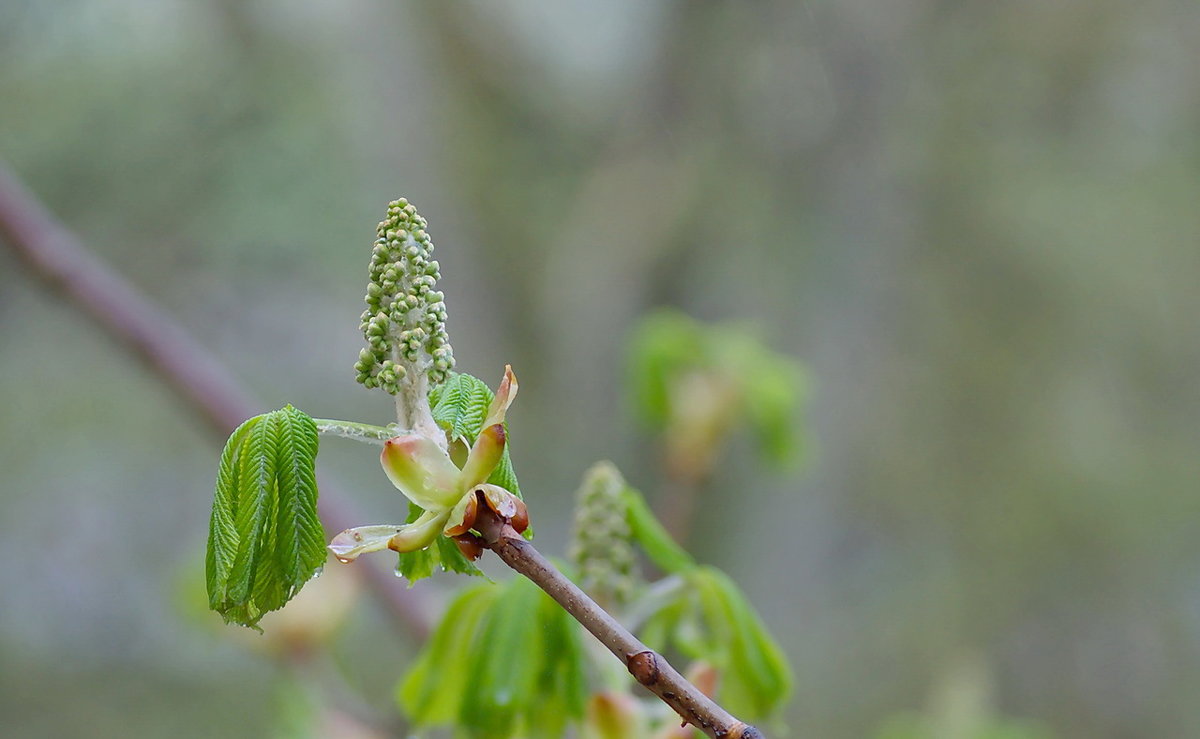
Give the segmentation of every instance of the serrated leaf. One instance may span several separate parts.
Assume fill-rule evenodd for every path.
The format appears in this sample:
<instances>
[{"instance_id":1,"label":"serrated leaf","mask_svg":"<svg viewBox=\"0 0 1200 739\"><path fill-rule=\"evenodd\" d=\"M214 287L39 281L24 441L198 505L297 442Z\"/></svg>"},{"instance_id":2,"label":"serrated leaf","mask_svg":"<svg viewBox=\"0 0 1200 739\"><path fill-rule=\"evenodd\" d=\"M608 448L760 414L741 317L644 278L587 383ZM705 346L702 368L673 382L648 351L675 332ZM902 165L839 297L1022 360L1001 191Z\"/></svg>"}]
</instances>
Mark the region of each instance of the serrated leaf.
<instances>
[{"instance_id":1,"label":"serrated leaf","mask_svg":"<svg viewBox=\"0 0 1200 739\"><path fill-rule=\"evenodd\" d=\"M222 614L226 621L254 627L264 613L281 608L309 580L325 560L324 533L316 512L317 491L314 465L318 447L317 429L311 418L289 405L283 409L248 420L232 434L222 454L215 489L206 562L206 572L210 607Z\"/></svg>"},{"instance_id":2,"label":"serrated leaf","mask_svg":"<svg viewBox=\"0 0 1200 739\"><path fill-rule=\"evenodd\" d=\"M622 492L622 499L625 505L627 519L634 539L655 565L668 574L677 574L687 572L695 568L696 564L692 557L676 543L650 510L640 492L630 486Z\"/></svg>"},{"instance_id":3,"label":"serrated leaf","mask_svg":"<svg viewBox=\"0 0 1200 739\"><path fill-rule=\"evenodd\" d=\"M494 394L483 381L464 373L451 373L446 382L436 387L430 394L430 402L434 419L447 433L451 439L464 437L473 443L479 432Z\"/></svg>"},{"instance_id":4,"label":"serrated leaf","mask_svg":"<svg viewBox=\"0 0 1200 739\"><path fill-rule=\"evenodd\" d=\"M690 577L698 597L710 643L713 647L712 661L721 669L722 677L719 697L724 706L737 715L768 718L783 702L791 691L792 675L782 651L736 585L723 573L713 568L704 567L696 570Z\"/></svg>"},{"instance_id":5,"label":"serrated leaf","mask_svg":"<svg viewBox=\"0 0 1200 739\"><path fill-rule=\"evenodd\" d=\"M464 590L450 604L426 646L398 687L397 695L399 704L414 724L421 726L449 724L456 721L465 695L465 688L469 680L469 666L479 631L479 623L500 592L499 588L489 585L481 585Z\"/></svg>"},{"instance_id":6,"label":"serrated leaf","mask_svg":"<svg viewBox=\"0 0 1200 739\"><path fill-rule=\"evenodd\" d=\"M582 718L588 693L585 651L579 626L563 609L526 578L518 577L504 583L471 587L453 600L437 629L398 689L399 703L417 726L455 725L473 739L506 739L519 736L528 739L549 739L563 736L567 725Z\"/></svg>"},{"instance_id":7,"label":"serrated leaf","mask_svg":"<svg viewBox=\"0 0 1200 739\"><path fill-rule=\"evenodd\" d=\"M503 591L490 610L481 628L479 645L470 662L470 677L466 689L469 699L462 704L459 716L460 724L478 739L507 739L517 732L522 709L541 699L537 692L540 656L545 654L542 642L543 635L537 618L540 590L526 578L518 577L503 585Z\"/></svg>"},{"instance_id":8,"label":"serrated leaf","mask_svg":"<svg viewBox=\"0 0 1200 739\"><path fill-rule=\"evenodd\" d=\"M634 407L638 415L649 425L659 428L665 425L671 412L670 389L680 369L696 363L704 354L704 341L698 324L686 315L672 310L660 310L647 316L639 323L630 339L628 383L632 390Z\"/></svg>"},{"instance_id":9,"label":"serrated leaf","mask_svg":"<svg viewBox=\"0 0 1200 739\"><path fill-rule=\"evenodd\" d=\"M493 392L483 381L468 374L452 372L446 382L434 388L429 397L435 422L445 431L450 439L464 438L468 446L475 442L494 396ZM509 449L510 439L497 466L487 481L504 488L521 498L519 484L512 465Z\"/></svg>"}]
</instances>

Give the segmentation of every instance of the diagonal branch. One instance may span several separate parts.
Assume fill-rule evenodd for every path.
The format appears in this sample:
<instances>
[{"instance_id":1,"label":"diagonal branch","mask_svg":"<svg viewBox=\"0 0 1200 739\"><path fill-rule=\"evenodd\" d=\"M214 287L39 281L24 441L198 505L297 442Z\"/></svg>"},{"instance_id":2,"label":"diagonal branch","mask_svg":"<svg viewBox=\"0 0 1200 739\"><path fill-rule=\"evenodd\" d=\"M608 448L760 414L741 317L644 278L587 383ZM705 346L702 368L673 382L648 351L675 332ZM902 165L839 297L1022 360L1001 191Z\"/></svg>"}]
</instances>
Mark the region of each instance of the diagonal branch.
<instances>
[{"instance_id":1,"label":"diagonal branch","mask_svg":"<svg viewBox=\"0 0 1200 739\"><path fill-rule=\"evenodd\" d=\"M81 310L141 360L180 397L213 432L224 438L242 421L263 409L220 361L190 335L184 327L94 255L30 193L7 167L0 161L0 236L48 289L69 296ZM394 578L377 568L359 568L368 586L397 623L417 640L424 640L431 628L430 618L417 593L396 588ZM319 507L323 523L332 530L343 530L358 520L340 487L327 477L321 477Z\"/></svg>"},{"instance_id":2,"label":"diagonal branch","mask_svg":"<svg viewBox=\"0 0 1200 739\"><path fill-rule=\"evenodd\" d=\"M503 519L481 502L475 528L482 536L484 546L492 550L504 563L539 586L619 659L624 662L634 678L674 710L685 723L690 723L710 737L717 739L765 739L759 730L738 720L688 681L659 654L651 650L573 583Z\"/></svg>"}]
</instances>

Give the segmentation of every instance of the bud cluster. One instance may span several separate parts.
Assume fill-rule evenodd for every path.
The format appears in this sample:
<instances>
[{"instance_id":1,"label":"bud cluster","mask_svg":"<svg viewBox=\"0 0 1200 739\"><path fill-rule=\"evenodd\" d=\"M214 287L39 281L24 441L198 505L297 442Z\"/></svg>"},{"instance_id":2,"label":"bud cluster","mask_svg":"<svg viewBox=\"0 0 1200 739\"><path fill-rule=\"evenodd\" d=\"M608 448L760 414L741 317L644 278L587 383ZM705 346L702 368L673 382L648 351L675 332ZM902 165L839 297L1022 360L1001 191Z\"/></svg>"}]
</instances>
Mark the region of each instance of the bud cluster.
<instances>
[{"instance_id":1,"label":"bud cluster","mask_svg":"<svg viewBox=\"0 0 1200 739\"><path fill-rule=\"evenodd\" d=\"M455 364L445 327L447 314L443 294L435 289L440 274L438 261L431 259L433 245L426 230L427 222L405 198L389 203L387 217L379 224L369 272L370 278L365 299L367 308L362 315L360 327L367 343L355 365L358 382L369 388L379 387L394 395L398 394L400 382L410 373L428 372L430 382L435 385L443 382Z\"/></svg>"},{"instance_id":2,"label":"bud cluster","mask_svg":"<svg viewBox=\"0 0 1200 739\"><path fill-rule=\"evenodd\" d=\"M613 605L622 605L631 599L635 585L635 555L632 545L632 532L626 516L626 506L622 498L626 484L618 470L610 462L599 462L588 471L577 494L578 498L574 532L569 554L579 573L579 586L598 600Z\"/></svg>"}]
</instances>

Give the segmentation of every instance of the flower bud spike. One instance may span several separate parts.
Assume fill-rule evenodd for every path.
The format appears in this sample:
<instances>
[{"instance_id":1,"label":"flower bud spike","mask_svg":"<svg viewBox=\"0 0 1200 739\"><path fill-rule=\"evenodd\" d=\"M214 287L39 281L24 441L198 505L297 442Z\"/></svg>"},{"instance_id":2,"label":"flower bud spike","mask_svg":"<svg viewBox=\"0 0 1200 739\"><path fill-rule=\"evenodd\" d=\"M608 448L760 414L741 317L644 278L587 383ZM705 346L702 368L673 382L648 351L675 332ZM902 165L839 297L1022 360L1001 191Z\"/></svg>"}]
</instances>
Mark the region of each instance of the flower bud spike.
<instances>
[{"instance_id":1,"label":"flower bud spike","mask_svg":"<svg viewBox=\"0 0 1200 739\"><path fill-rule=\"evenodd\" d=\"M569 552L580 574L579 586L600 601L619 605L629 601L637 584L634 550L632 544L633 533L628 522L622 495L627 486L619 471L611 462L600 462L589 469L577 494L578 502L573 539Z\"/></svg>"},{"instance_id":2,"label":"flower bud spike","mask_svg":"<svg viewBox=\"0 0 1200 739\"><path fill-rule=\"evenodd\" d=\"M434 246L426 230L427 223L405 199L389 203L386 218L377 226L377 238L373 247L365 300L368 310L363 316L362 331L369 348L368 354L360 357L361 365L356 366L357 380L366 387L379 386L398 398L398 414L403 427L420 428L426 419L414 418L411 406L423 400L429 388L445 381L455 363L446 332L444 296L435 288L441 272L432 256ZM385 360L389 360L399 368L384 378Z\"/></svg>"}]
</instances>

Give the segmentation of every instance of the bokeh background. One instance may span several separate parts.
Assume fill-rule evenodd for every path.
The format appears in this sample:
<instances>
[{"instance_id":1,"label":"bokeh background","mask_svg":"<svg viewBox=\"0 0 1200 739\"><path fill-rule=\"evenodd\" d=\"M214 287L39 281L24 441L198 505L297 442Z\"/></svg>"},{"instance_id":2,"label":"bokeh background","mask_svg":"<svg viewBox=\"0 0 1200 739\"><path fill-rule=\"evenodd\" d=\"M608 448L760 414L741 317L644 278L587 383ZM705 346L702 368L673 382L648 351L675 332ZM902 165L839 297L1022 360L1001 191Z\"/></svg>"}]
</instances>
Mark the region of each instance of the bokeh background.
<instances>
[{"instance_id":1,"label":"bokeh background","mask_svg":"<svg viewBox=\"0 0 1200 739\"><path fill-rule=\"evenodd\" d=\"M794 661L798 688L786 714L794 737L866 737L899 712L931 710L955 692L1069 738L1200 736L1200 43L1200 5L1180 0L944 3L929 0L764 2L450 3L127 0L5 0L0 5L0 155L92 248L179 319L258 393L264 409L291 402L315 415L388 422L388 401L353 383L358 317L373 228L389 199L405 194L431 222L459 367L494 382L506 362L516 367L524 390L511 416L515 460L545 551L562 552L578 477L596 458L611 458L652 497L662 478L654 438L637 428L628 404L623 359L630 326L651 307L673 305L702 320L753 323L772 346L805 362L809 377L806 466L788 474L764 468L748 440L735 440L702 497L689 547L743 585ZM0 734L11 736L257 736L273 727L280 668L186 605L200 569L218 444L151 375L0 249ZM386 714L395 677L416 648L366 598L334 641L333 656L367 703ZM353 490L359 508L385 520L397 503L368 448L328 441L319 464ZM435 600L453 580L420 584Z\"/></svg>"}]
</instances>

